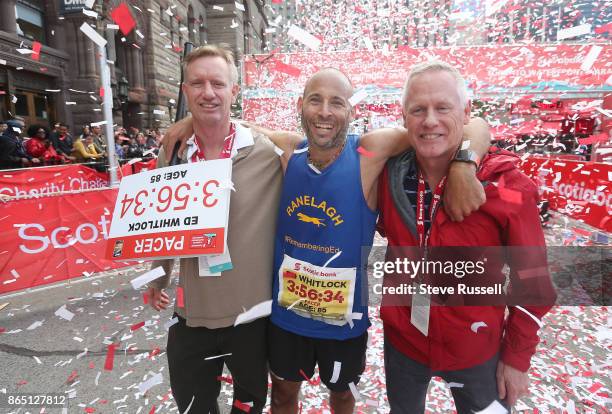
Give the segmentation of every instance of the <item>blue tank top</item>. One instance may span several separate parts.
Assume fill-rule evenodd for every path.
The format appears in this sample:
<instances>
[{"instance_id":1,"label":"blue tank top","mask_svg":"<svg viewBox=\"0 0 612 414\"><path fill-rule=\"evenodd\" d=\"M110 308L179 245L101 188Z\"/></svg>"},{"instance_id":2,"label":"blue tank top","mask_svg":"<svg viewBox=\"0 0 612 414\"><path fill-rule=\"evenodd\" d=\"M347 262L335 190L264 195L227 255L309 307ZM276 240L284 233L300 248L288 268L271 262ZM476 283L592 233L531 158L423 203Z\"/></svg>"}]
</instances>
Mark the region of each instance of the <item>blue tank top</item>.
<instances>
[{"instance_id":1,"label":"blue tank top","mask_svg":"<svg viewBox=\"0 0 612 414\"><path fill-rule=\"evenodd\" d=\"M305 144L293 154L289 161L284 180L275 243L273 298L271 321L282 329L307 337L341 340L362 335L369 326L368 312L367 259L373 240L377 214L368 207L362 191L358 136L348 135L345 147L337 159L319 174L308 165Z\"/></svg>"}]
</instances>

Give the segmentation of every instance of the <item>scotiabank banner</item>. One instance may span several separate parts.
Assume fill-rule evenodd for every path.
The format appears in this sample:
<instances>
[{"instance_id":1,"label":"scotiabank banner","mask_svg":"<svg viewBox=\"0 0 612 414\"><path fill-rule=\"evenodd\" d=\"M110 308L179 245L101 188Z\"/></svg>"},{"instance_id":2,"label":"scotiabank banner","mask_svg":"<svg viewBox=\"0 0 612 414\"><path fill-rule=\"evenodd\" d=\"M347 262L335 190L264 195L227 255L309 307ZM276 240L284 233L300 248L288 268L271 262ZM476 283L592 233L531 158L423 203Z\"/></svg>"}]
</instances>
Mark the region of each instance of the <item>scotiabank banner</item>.
<instances>
[{"instance_id":1,"label":"scotiabank banner","mask_svg":"<svg viewBox=\"0 0 612 414\"><path fill-rule=\"evenodd\" d=\"M87 190L103 188L109 186L109 177L107 173L101 173L91 168L77 164L25 169L0 172L0 197L4 196L15 197L18 199L25 198L29 196L44 196L55 193L62 192Z\"/></svg>"},{"instance_id":2,"label":"scotiabank banner","mask_svg":"<svg viewBox=\"0 0 612 414\"><path fill-rule=\"evenodd\" d=\"M296 103L303 90L306 80L321 68L330 67L340 69L351 79L357 91L363 90L366 95L360 104L388 104L393 106L386 109L392 118L398 118L401 113L396 104L400 99L406 76L413 65L433 59L439 59L454 65L462 74L475 97L481 97L486 95L517 94L533 95L542 92L575 93L600 93L604 95L612 91L612 46L608 44L563 45L493 45L414 48L405 47L389 52L373 51L321 52L260 55L246 56L244 63L243 118L268 127L294 130L298 125ZM593 48L598 52L597 58L587 70L580 68Z\"/></svg>"},{"instance_id":3,"label":"scotiabank banner","mask_svg":"<svg viewBox=\"0 0 612 414\"><path fill-rule=\"evenodd\" d=\"M0 294L33 287L81 276L86 272L91 273L129 265L128 263L105 260L104 255L111 217L117 194L116 188L58 196L14 201L0 204L0 233L2 237L0 241Z\"/></svg>"},{"instance_id":4,"label":"scotiabank banner","mask_svg":"<svg viewBox=\"0 0 612 414\"><path fill-rule=\"evenodd\" d=\"M608 232L612 232L612 192L609 185L612 180L612 164L590 163L567 160L561 160L532 156L522 160L519 166L521 170L537 182L543 199L549 200L550 207L580 221Z\"/></svg>"},{"instance_id":5,"label":"scotiabank banner","mask_svg":"<svg viewBox=\"0 0 612 414\"><path fill-rule=\"evenodd\" d=\"M603 43L599 45L586 44L576 45L491 45L415 48L403 47L393 51L372 50L337 52L296 53L264 55L251 55L245 59L245 88L256 90L248 93L250 99L256 91L261 98L265 92L286 91L301 92L307 79L321 68L333 67L341 70L349 76L357 89L371 84L381 87L402 88L408 72L413 65L434 59L439 59L456 66L476 93L491 88L496 91L520 87L532 89L548 88L612 90L612 85L605 84L612 71L609 63L612 59L612 48L610 44ZM596 60L588 70L580 69L592 47L601 47Z\"/></svg>"}]
</instances>

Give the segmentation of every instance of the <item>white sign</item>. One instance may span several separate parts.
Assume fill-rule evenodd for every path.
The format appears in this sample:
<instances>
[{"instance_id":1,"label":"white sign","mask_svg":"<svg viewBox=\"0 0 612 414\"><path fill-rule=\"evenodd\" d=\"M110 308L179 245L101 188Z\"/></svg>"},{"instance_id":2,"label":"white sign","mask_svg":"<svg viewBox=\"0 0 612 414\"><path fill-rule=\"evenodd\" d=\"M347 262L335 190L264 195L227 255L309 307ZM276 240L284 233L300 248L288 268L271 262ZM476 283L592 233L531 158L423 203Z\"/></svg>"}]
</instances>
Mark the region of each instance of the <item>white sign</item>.
<instances>
[{"instance_id":1,"label":"white sign","mask_svg":"<svg viewBox=\"0 0 612 414\"><path fill-rule=\"evenodd\" d=\"M228 159L216 160L185 164L147 171L126 177L122 180L113 213L107 249L107 258L115 260L139 260L144 258L185 257L224 253L230 202L232 161Z\"/></svg>"}]
</instances>

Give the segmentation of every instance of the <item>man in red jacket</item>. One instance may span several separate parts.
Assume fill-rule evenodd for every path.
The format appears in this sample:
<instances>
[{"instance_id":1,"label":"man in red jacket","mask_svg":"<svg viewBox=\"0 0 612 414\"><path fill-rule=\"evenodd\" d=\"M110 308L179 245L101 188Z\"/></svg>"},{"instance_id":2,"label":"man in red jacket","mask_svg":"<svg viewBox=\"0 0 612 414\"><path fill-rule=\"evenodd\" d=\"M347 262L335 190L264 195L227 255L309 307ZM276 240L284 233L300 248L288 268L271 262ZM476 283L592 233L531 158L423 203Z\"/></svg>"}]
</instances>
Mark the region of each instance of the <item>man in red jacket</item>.
<instances>
[{"instance_id":1,"label":"man in red jacket","mask_svg":"<svg viewBox=\"0 0 612 414\"><path fill-rule=\"evenodd\" d=\"M462 276L459 272L438 276L454 283L475 280L483 286L504 285L503 260L509 257L510 277L508 292L512 291L518 299L506 308L508 296L502 296L502 301L493 301L493 296L461 295L459 305L476 303L481 306L433 306L436 296L421 290L425 277L421 274L416 278L415 291L400 296L403 304L384 296L381 311L385 333L385 364L389 402L393 413L424 413L426 393L432 376L439 376L449 383L459 413L471 413L497 405L509 408L528 391L528 369L538 341L537 333L542 318L554 302L555 295L546 266L545 243L536 205L538 195L536 186L514 166L518 158L509 152L490 151L481 162L473 153L460 149L463 127L469 120L470 106L464 81L455 68L443 62L429 62L414 67L406 81L403 97L403 113L405 126L410 133L414 150L389 161L379 182L380 227L388 238L387 263L411 259L415 262L414 252L423 249L430 255L416 260L423 263L436 257L434 252L445 246L462 246L452 250L465 263L465 253L484 246L508 246L496 250L479 275ZM452 222L439 206L449 166L453 159L475 163L478 169L477 177L485 184L487 202L462 222ZM385 284L396 277L400 270L385 273ZM444 299L446 304L457 298L450 295Z\"/></svg>"}]
</instances>

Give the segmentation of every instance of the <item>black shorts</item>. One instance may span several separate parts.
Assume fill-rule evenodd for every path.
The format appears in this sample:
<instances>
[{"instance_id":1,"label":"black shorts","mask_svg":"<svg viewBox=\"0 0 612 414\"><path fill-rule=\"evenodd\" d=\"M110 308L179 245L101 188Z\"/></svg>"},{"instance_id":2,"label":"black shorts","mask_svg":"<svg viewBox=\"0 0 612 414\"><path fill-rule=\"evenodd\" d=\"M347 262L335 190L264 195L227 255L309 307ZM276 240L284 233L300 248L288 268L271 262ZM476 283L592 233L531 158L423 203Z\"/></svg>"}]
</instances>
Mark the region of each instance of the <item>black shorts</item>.
<instances>
[{"instance_id":1,"label":"black shorts","mask_svg":"<svg viewBox=\"0 0 612 414\"><path fill-rule=\"evenodd\" d=\"M268 331L269 361L271 373L280 379L297 382L309 379L314 375L314 368L318 363L321 380L331 391L339 392L348 391L350 382L357 384L365 368L366 352L368 337L367 331L357 337L344 340L323 339L306 337L292 333L270 323Z\"/></svg>"},{"instance_id":2,"label":"black shorts","mask_svg":"<svg viewBox=\"0 0 612 414\"><path fill-rule=\"evenodd\" d=\"M219 377L223 372L224 362L233 377L234 399L244 403L254 403L249 413L261 413L266 403L268 380L266 334L269 323L266 317L241 325L215 329L187 326L184 319L175 314L179 322L170 327L168 337L167 354L171 389L180 412L184 412L191 404L190 413L215 413L218 398L221 388ZM226 356L207 360L206 358L230 353ZM231 413L243 412L233 405Z\"/></svg>"}]
</instances>

